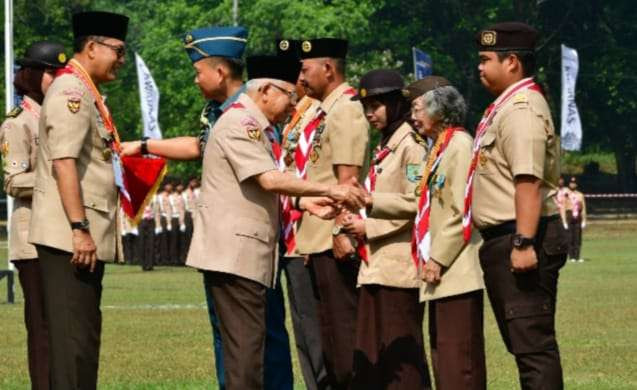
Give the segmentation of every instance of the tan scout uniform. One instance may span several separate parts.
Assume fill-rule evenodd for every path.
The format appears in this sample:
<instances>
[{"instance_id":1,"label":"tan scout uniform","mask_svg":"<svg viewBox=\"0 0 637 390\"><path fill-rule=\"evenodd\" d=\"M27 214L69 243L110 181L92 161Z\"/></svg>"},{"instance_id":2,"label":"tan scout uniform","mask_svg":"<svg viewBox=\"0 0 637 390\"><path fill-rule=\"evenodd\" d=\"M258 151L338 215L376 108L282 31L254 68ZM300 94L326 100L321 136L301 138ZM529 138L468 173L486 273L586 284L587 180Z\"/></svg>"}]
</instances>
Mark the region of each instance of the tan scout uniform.
<instances>
[{"instance_id":1,"label":"tan scout uniform","mask_svg":"<svg viewBox=\"0 0 637 390\"><path fill-rule=\"evenodd\" d=\"M273 286L273 278L276 271L276 249L279 231L279 212L278 195L264 190L253 177L276 168L270 142L263 132L270 124L249 96L242 93L238 100L246 109L229 109L215 125L211 140L207 143L203 161L202 186L194 221L194 233L187 259L187 265L203 270L227 273L243 277L269 287Z\"/></svg>"},{"instance_id":2,"label":"tan scout uniform","mask_svg":"<svg viewBox=\"0 0 637 390\"><path fill-rule=\"evenodd\" d=\"M418 288L421 283L419 275L411 257L411 241L413 226L413 218L402 220L385 220L370 218L365 220L366 235L369 245L369 259L368 263L362 262L358 276L358 284L377 284L391 287L408 288ZM376 184L374 193L401 193L408 196L413 195L419 180L419 176L413 176L412 172L422 173L422 165L426 151L424 147L415 140L414 133L410 125L404 122L394 133L386 144L392 151L378 166ZM408 166L415 167L409 170Z\"/></svg>"},{"instance_id":3,"label":"tan scout uniform","mask_svg":"<svg viewBox=\"0 0 637 390\"><path fill-rule=\"evenodd\" d=\"M75 158L80 182L81 194L87 218L90 224L90 233L97 248L97 258L101 261L112 261L116 259L118 197L110 154L103 139L110 137L102 121L94 100L89 91L79 79L69 74L64 74L55 79L48 91L44 101L40 120L38 153L36 167L36 179L33 197L33 210L30 227L29 242L46 246L69 252L73 251L71 229L60 198L52 166L52 159Z\"/></svg>"},{"instance_id":4,"label":"tan scout uniform","mask_svg":"<svg viewBox=\"0 0 637 390\"><path fill-rule=\"evenodd\" d=\"M328 184L337 184L337 179L334 168L335 165L349 165L361 167L361 173L360 182L364 178L369 146L369 128L360 102L351 101L352 95L345 93L350 87L347 83L343 83L328 95L318 108L326 113L324 119L325 129L321 135L320 142L320 150L317 150L318 158L315 162L308 161L307 174L307 179L311 181ZM302 254L318 253L332 249L332 229L335 224L331 221L325 221L306 212L298 224L297 237L298 250Z\"/></svg>"},{"instance_id":5,"label":"tan scout uniform","mask_svg":"<svg viewBox=\"0 0 637 390\"><path fill-rule=\"evenodd\" d=\"M472 138L466 131L456 131L445 150L444 155L435 173L437 177L444 174L445 180L439 193L432 192L430 215L430 226L431 242L430 257L443 266L445 270L438 285L423 283L421 290L421 300L427 301L483 289L484 285L482 274L478 259L478 250L483 241L477 232L472 235L471 240L465 245L463 236L462 217L464 209L464 198L466 183L466 176L471 160Z\"/></svg>"},{"instance_id":6,"label":"tan scout uniform","mask_svg":"<svg viewBox=\"0 0 637 390\"><path fill-rule=\"evenodd\" d=\"M527 89L513 95L494 116L480 144L480 156L474 179L472 211L474 224L479 228L484 241L479 256L490 301L503 338L509 352L515 355L522 388L562 388L563 384L559 352L555 335L555 311L559 271L566 259L565 233L558 216L558 207L552 198L556 193L559 174L559 142L554 130L548 104L540 92ZM515 187L514 178L519 175L531 175L541 180L541 217L536 234L534 247L538 262L537 269L520 274L511 273L512 238L516 231Z\"/></svg>"},{"instance_id":7,"label":"tan scout uniform","mask_svg":"<svg viewBox=\"0 0 637 390\"><path fill-rule=\"evenodd\" d=\"M37 259L37 253L35 247L27 242L31 212L31 200L35 178L36 153L38 141L38 125L40 109L40 105L29 97L24 96L25 103L29 109L17 108L10 113L0 129L0 142L2 146L4 178L4 191L15 198L11 218L11 227L9 247L9 260Z\"/></svg>"},{"instance_id":8,"label":"tan scout uniform","mask_svg":"<svg viewBox=\"0 0 637 390\"><path fill-rule=\"evenodd\" d=\"M531 175L541 179L542 208L541 216L550 216L558 213L558 208L552 198L557 192L557 184L559 177L559 142L554 130L551 114L547 102L539 92L528 89L518 92L502 106L493 119L481 141L480 157L473 183L473 220L478 229L482 229L516 219L514 199L515 190L514 177L518 175Z\"/></svg>"}]
</instances>

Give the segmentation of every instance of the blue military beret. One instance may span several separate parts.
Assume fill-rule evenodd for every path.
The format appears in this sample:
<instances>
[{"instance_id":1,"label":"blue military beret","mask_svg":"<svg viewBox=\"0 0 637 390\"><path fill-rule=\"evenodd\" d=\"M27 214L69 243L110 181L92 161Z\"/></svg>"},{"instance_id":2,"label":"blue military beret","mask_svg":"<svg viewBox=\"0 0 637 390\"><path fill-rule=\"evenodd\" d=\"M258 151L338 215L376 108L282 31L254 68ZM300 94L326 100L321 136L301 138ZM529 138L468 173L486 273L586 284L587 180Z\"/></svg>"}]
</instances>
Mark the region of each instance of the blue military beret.
<instances>
[{"instance_id":1,"label":"blue military beret","mask_svg":"<svg viewBox=\"0 0 637 390\"><path fill-rule=\"evenodd\" d=\"M223 57L241 59L247 42L247 30L242 27L207 27L194 30L186 34L184 38L184 47L193 63L207 57Z\"/></svg>"}]
</instances>

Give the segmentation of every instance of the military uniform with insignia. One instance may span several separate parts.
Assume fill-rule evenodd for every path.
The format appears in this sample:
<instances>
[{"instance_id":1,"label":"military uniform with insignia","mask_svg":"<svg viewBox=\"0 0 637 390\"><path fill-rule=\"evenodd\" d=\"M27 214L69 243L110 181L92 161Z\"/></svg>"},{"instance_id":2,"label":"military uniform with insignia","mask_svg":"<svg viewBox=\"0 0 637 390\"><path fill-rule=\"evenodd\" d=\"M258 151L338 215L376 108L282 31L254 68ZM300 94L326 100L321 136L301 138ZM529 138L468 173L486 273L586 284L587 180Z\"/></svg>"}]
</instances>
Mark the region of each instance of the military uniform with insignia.
<instances>
[{"instance_id":1,"label":"military uniform with insignia","mask_svg":"<svg viewBox=\"0 0 637 390\"><path fill-rule=\"evenodd\" d=\"M96 389L97 381L101 325L100 303L105 262L117 260L119 234L116 214L119 209L112 150L117 134L93 80L80 61L103 64L113 60L115 54L118 62L122 60L119 53L100 54L89 59L84 46L58 75L50 86L42 106L39 127L39 142L29 239L36 247L40 259L46 308L49 322L51 381L51 389ZM73 15L73 30L75 38L95 36L124 42L129 18L122 15L105 12L85 12ZM79 199L66 198L71 202L63 205L54 164L56 160L72 161L78 173L77 184ZM76 248L77 239L96 249L94 269L73 263L73 253L90 249ZM69 210L85 215L84 220L70 220ZM75 260L84 265L91 263L89 253ZM96 41L87 40L86 45L98 45Z\"/></svg>"},{"instance_id":2,"label":"military uniform with insignia","mask_svg":"<svg viewBox=\"0 0 637 390\"><path fill-rule=\"evenodd\" d=\"M24 317L27 333L28 358L31 383L33 389L49 389L48 330L44 309L40 270L36 248L27 241L31 212L33 189L35 182L36 153L38 144L38 125L42 101L44 97L45 90L52 81L51 73L65 65L66 57L62 44L46 41L33 43L26 51L25 56L17 61L22 66L15 77L14 84L18 93L22 96L22 102L9 113L0 127L0 140L4 178L4 191L14 198L9 235L9 259L16 266L25 301Z\"/></svg>"},{"instance_id":3,"label":"military uniform with insignia","mask_svg":"<svg viewBox=\"0 0 637 390\"><path fill-rule=\"evenodd\" d=\"M509 85L488 108L476 134L475 170L469 172L473 182L473 197L468 199L470 207L465 210L466 230L471 220L484 239L479 255L484 274L486 287L500 331L509 352L515 356L522 389L562 388L563 384L559 350L555 333L555 321L558 273L566 259L565 232L561 225L556 204L553 200L559 176L559 139L555 133L549 107L540 87L529 77L521 76L519 80ZM528 53L534 51L538 32L526 24L515 22L508 22L494 25L478 33L477 42L480 53ZM539 218L535 235L531 237L520 233L520 226L529 226L527 220L521 225L520 216L516 214L517 180L523 176L539 180ZM537 258L534 268L515 271L513 261L530 252Z\"/></svg>"}]
</instances>

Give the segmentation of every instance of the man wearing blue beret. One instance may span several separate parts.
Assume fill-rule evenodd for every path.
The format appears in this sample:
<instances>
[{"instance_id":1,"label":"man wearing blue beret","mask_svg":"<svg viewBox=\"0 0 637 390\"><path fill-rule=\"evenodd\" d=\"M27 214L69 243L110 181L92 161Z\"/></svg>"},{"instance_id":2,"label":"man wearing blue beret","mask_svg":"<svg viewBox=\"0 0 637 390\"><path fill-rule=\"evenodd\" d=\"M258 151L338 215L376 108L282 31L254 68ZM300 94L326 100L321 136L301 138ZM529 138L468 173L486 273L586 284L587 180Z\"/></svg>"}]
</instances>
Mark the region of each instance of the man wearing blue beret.
<instances>
[{"instance_id":1,"label":"man wearing blue beret","mask_svg":"<svg viewBox=\"0 0 637 390\"><path fill-rule=\"evenodd\" d=\"M207 27L194 30L184 36L184 46L196 72L195 82L202 92L207 101L200 118L201 130L199 137L186 136L160 140L152 139L122 143L122 155L152 154L173 160L189 160L202 158L212 129L219 118L246 90L242 77L244 66L242 58L247 40L247 29L239 27ZM264 379L265 389L287 390L293 387L292 367L288 336L285 326L285 313L283 295L276 290L268 289L267 294L266 337ZM225 374L220 326L211 291L212 282L209 273L203 272L203 278L209 315L212 329L217 378L220 389L225 389ZM281 289L280 283L276 283L277 289Z\"/></svg>"}]
</instances>

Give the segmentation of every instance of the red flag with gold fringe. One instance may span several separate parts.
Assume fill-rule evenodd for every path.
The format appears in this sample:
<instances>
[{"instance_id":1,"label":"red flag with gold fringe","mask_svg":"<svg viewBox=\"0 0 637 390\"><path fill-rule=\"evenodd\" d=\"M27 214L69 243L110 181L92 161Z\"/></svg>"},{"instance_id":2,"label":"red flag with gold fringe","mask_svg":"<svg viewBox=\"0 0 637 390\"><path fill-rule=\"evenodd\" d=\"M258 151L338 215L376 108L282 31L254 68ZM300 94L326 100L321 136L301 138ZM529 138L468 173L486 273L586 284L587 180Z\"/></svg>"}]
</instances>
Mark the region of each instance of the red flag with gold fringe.
<instances>
[{"instance_id":1,"label":"red flag with gold fringe","mask_svg":"<svg viewBox=\"0 0 637 390\"><path fill-rule=\"evenodd\" d=\"M125 191L120 191L120 195L121 205L127 217L131 219L135 225L139 222L143 213L144 209L151 200L157 191L167 171L167 166L166 161L162 158L150 158L135 156L122 156L121 158Z\"/></svg>"}]
</instances>

